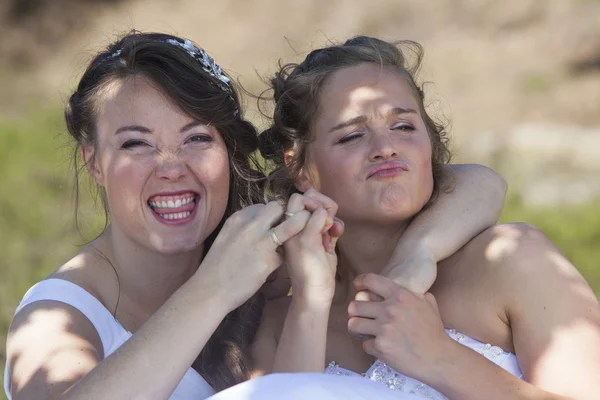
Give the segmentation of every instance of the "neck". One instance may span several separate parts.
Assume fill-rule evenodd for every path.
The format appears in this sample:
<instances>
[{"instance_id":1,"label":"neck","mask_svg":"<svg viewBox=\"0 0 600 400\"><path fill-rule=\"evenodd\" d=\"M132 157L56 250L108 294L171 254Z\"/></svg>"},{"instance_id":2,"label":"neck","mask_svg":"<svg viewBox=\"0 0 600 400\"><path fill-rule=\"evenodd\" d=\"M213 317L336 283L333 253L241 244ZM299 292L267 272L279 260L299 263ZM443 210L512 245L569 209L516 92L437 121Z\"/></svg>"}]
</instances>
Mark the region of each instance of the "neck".
<instances>
[{"instance_id":1,"label":"neck","mask_svg":"<svg viewBox=\"0 0 600 400\"><path fill-rule=\"evenodd\" d=\"M134 305L140 317L148 317L158 310L174 292L184 284L196 272L202 257L202 247L191 252L169 255L159 253L141 245L124 235L116 226L110 225L100 238L99 246L101 251L109 260L118 274L120 298Z\"/></svg>"},{"instance_id":2,"label":"neck","mask_svg":"<svg viewBox=\"0 0 600 400\"><path fill-rule=\"evenodd\" d=\"M336 286L335 300L340 301L349 301L353 299L355 294L353 283L354 278L360 274L371 273L379 274L391 259L393 253L409 222L388 225L374 225L346 223L344 233L338 242L337 246L339 250L338 270L341 280Z\"/></svg>"}]
</instances>

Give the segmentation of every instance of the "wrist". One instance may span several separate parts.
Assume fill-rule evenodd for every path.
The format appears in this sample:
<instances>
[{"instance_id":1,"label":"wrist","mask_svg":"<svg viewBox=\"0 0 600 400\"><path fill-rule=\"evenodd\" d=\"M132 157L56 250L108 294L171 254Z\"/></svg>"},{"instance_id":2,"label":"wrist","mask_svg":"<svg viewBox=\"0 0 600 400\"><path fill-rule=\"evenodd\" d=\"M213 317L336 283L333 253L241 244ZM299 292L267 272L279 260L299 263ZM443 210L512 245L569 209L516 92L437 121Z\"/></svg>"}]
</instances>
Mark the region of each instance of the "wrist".
<instances>
[{"instance_id":1,"label":"wrist","mask_svg":"<svg viewBox=\"0 0 600 400\"><path fill-rule=\"evenodd\" d=\"M328 310L331 306L333 299L334 290L325 290L319 289L319 290L308 288L300 288L298 289L292 288L292 303L300 307L318 310Z\"/></svg>"},{"instance_id":2,"label":"wrist","mask_svg":"<svg viewBox=\"0 0 600 400\"><path fill-rule=\"evenodd\" d=\"M200 309L197 306L199 302L209 305L211 310L224 316L239 306L236 302L235 297L223 290L220 285L208 284L212 280L208 279L204 279L198 272L178 290L185 293L184 295L189 297L194 304L189 306L195 309Z\"/></svg>"},{"instance_id":3,"label":"wrist","mask_svg":"<svg viewBox=\"0 0 600 400\"><path fill-rule=\"evenodd\" d=\"M462 356L462 351L469 349L449 337L443 339L431 354L428 361L426 360L418 365L414 373L414 378L426 384L439 390L446 387L453 382L454 374L457 369L458 361Z\"/></svg>"}]
</instances>

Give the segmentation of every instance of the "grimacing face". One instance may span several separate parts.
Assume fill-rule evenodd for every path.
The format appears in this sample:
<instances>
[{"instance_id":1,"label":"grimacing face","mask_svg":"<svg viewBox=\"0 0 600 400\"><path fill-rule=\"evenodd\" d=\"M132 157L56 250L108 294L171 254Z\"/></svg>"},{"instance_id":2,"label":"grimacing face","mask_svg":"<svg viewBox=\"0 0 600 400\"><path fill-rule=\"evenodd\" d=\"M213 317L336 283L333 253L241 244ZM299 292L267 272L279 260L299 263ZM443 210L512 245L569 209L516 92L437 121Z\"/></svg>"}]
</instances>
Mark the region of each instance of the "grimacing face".
<instances>
[{"instance_id":1,"label":"grimacing face","mask_svg":"<svg viewBox=\"0 0 600 400\"><path fill-rule=\"evenodd\" d=\"M325 84L319 102L320 111L313 125L312 136L313 141L308 145L309 162L296 181L297 187L302 191L312 187L336 201L339 206L338 216L347 223L384 223L397 224L414 216L430 199L433 187L431 143L415 97L405 78L391 68L372 63L364 63L356 66L345 68L334 73Z\"/></svg>"},{"instance_id":2,"label":"grimacing face","mask_svg":"<svg viewBox=\"0 0 600 400\"><path fill-rule=\"evenodd\" d=\"M150 250L165 254L175 254L198 250L206 238L218 225L226 210L229 188L229 167L228 152L221 134L212 126L199 122L184 113L146 78L139 76L113 83L104 91L98 105L97 122L97 143L95 148L86 148L86 158L93 157L88 169L96 182L105 188L109 205L112 230L117 229L120 235Z\"/></svg>"}]
</instances>

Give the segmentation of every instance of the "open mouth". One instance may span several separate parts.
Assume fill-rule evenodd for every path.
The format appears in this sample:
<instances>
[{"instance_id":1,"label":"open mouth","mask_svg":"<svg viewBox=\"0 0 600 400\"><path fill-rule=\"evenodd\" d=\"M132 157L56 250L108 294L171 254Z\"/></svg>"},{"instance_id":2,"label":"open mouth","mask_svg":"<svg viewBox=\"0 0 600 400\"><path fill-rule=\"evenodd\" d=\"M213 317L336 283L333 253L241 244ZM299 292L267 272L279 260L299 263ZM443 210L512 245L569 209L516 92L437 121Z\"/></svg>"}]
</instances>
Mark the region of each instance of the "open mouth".
<instances>
[{"instance_id":1,"label":"open mouth","mask_svg":"<svg viewBox=\"0 0 600 400\"><path fill-rule=\"evenodd\" d=\"M161 222L169 224L174 223L183 223L193 219L193 217L197 208L196 206L199 198L199 194L192 192L186 192L173 195L160 195L152 196L147 202L148 205L157 219Z\"/></svg>"}]
</instances>

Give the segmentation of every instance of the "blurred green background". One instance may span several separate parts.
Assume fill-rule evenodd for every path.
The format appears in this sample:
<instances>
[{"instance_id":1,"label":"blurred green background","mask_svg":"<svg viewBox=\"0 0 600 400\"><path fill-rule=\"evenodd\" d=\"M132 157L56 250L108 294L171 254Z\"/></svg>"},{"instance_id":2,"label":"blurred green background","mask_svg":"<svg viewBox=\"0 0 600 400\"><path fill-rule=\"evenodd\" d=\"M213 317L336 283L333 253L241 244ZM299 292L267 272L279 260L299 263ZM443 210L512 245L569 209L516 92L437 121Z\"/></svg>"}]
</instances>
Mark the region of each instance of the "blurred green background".
<instances>
[{"instance_id":1,"label":"blurred green background","mask_svg":"<svg viewBox=\"0 0 600 400\"><path fill-rule=\"evenodd\" d=\"M102 227L103 219L85 189L80 212L81 230L74 229L72 191L71 147L62 118L62 104L94 51L120 33L133 28L164 31L190 37L202 45L251 92L258 93L264 86L255 71L263 75L273 71L278 59L296 60L312 48L359 34L419 40L427 51L421 79L432 83L425 86L432 114L451 120L456 162L478 162L494 168L507 178L510 188L501 222L526 221L541 228L579 269L600 297L600 10L599 0L518 0L499 2L489 0L417 1L374 0L369 4L353 0L291 2L268 0L210 2L190 0L163 2L156 0L58 0L54 2L10 0L0 5L0 80L3 90L0 94L0 356L0 374L4 370L6 333L16 305L27 289L77 252ZM263 124L249 98L247 116L259 125Z\"/></svg>"}]
</instances>

